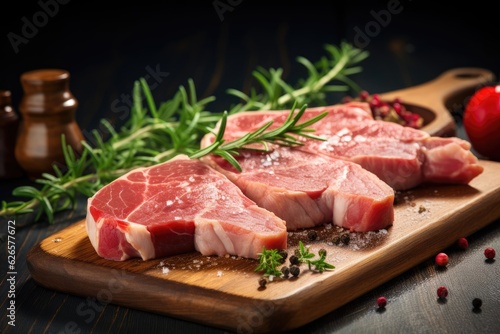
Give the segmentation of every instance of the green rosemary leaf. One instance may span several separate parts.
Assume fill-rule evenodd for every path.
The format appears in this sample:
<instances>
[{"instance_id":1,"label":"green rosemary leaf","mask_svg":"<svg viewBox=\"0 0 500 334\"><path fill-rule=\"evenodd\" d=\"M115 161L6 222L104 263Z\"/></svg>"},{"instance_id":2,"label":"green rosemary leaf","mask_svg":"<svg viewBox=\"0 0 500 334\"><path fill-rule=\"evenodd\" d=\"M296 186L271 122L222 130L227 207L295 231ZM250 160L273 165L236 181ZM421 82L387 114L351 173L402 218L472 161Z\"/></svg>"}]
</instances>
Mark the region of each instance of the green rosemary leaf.
<instances>
[{"instance_id":1,"label":"green rosemary leaf","mask_svg":"<svg viewBox=\"0 0 500 334\"><path fill-rule=\"evenodd\" d=\"M243 170L242 169L239 163L234 157L234 152L232 153L227 151L221 150L215 150L214 153L215 154L222 157L223 158L227 161L236 169L241 172Z\"/></svg>"},{"instance_id":2,"label":"green rosemary leaf","mask_svg":"<svg viewBox=\"0 0 500 334\"><path fill-rule=\"evenodd\" d=\"M14 196L21 197L27 197L34 198L38 195L39 191L39 190L32 186L20 186L16 188L15 188L12 193Z\"/></svg>"},{"instance_id":3,"label":"green rosemary leaf","mask_svg":"<svg viewBox=\"0 0 500 334\"><path fill-rule=\"evenodd\" d=\"M227 112L225 112L222 117L220 122L219 129L219 130L216 136L215 141L222 142L226 127L227 123Z\"/></svg>"},{"instance_id":4,"label":"green rosemary leaf","mask_svg":"<svg viewBox=\"0 0 500 334\"><path fill-rule=\"evenodd\" d=\"M319 76L319 74L314 64L310 61L304 57L300 57L297 57L297 62L305 66L308 71L311 78L315 80L317 80Z\"/></svg>"},{"instance_id":5,"label":"green rosemary leaf","mask_svg":"<svg viewBox=\"0 0 500 334\"><path fill-rule=\"evenodd\" d=\"M146 80L143 78L140 79L140 84L143 92L145 96L150 111L154 119L158 119L159 117L156 106L154 101L149 87Z\"/></svg>"},{"instance_id":6,"label":"green rosemary leaf","mask_svg":"<svg viewBox=\"0 0 500 334\"><path fill-rule=\"evenodd\" d=\"M219 146L224 142L221 141L215 141L215 142L208 146L204 148L199 150L192 154L190 156L191 159L198 159L211 153L211 152L215 152Z\"/></svg>"},{"instance_id":7,"label":"green rosemary leaf","mask_svg":"<svg viewBox=\"0 0 500 334\"><path fill-rule=\"evenodd\" d=\"M49 223L52 224L54 220L54 216L53 215L54 211L51 204L47 198L46 197L42 197L39 199L46 216ZM38 215L37 219L41 218Z\"/></svg>"},{"instance_id":8,"label":"green rosemary leaf","mask_svg":"<svg viewBox=\"0 0 500 334\"><path fill-rule=\"evenodd\" d=\"M234 89L228 89L226 92L230 95L236 96L237 97L246 102L248 102L250 99L250 97L246 94L238 90Z\"/></svg>"},{"instance_id":9,"label":"green rosemary leaf","mask_svg":"<svg viewBox=\"0 0 500 334\"><path fill-rule=\"evenodd\" d=\"M261 73L258 71L254 71L252 74L260 83L264 89L271 100L274 96L274 92L272 88L265 75Z\"/></svg>"}]
</instances>

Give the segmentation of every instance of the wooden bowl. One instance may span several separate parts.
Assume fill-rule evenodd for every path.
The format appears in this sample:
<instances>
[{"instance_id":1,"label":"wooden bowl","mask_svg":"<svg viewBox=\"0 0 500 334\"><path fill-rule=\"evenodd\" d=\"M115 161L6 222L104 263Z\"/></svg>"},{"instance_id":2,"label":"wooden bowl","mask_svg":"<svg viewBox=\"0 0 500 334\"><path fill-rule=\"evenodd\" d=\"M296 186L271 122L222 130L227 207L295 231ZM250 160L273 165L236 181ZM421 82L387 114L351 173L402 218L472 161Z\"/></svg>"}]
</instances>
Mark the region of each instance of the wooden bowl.
<instances>
[{"instance_id":1,"label":"wooden bowl","mask_svg":"<svg viewBox=\"0 0 500 334\"><path fill-rule=\"evenodd\" d=\"M431 81L415 86L385 93L379 94L381 99L387 101L391 101L396 98L400 98L407 109L413 112L420 114L424 119L424 126L422 130L427 132L432 135L437 136L447 137L456 135L456 123L452 116L450 111L466 104L468 100L477 89L494 81L496 76L490 71L482 68L455 68L447 71Z\"/></svg>"}]
</instances>

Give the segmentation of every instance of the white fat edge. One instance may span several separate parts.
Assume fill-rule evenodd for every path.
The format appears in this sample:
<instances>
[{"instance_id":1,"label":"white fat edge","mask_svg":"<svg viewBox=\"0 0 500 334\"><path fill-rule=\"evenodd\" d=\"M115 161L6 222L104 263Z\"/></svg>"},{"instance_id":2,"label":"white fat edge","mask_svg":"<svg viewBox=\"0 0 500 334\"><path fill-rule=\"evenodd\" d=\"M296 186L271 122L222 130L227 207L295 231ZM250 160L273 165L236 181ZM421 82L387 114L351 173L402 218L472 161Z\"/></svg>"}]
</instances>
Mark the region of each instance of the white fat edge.
<instances>
[{"instance_id":1,"label":"white fat edge","mask_svg":"<svg viewBox=\"0 0 500 334\"><path fill-rule=\"evenodd\" d=\"M224 249L226 253L235 254L234 246L232 242L218 221L201 219L201 221L195 218L195 249L203 254L207 253L207 247L210 252L218 248L215 244L221 244ZM218 242L214 241L216 240L207 241L207 228L212 232L212 236L217 238ZM200 237L200 232L198 231L203 231L203 237Z\"/></svg>"},{"instance_id":2,"label":"white fat edge","mask_svg":"<svg viewBox=\"0 0 500 334\"><path fill-rule=\"evenodd\" d=\"M213 230L216 235L224 246L225 249L227 253L232 254L236 254L234 245L230 238L228 236L224 229L223 229L221 224L218 222L212 222L211 225L213 226Z\"/></svg>"},{"instance_id":3,"label":"white fat edge","mask_svg":"<svg viewBox=\"0 0 500 334\"><path fill-rule=\"evenodd\" d=\"M342 227L349 203L349 201L345 198L340 196L336 196L334 200L333 211L333 220L335 224ZM334 187L336 188L347 179L348 172L348 167L344 166L342 170L342 175L334 179L336 184Z\"/></svg>"},{"instance_id":4,"label":"white fat edge","mask_svg":"<svg viewBox=\"0 0 500 334\"><path fill-rule=\"evenodd\" d=\"M334 201L333 214L333 219L334 223L338 226L343 227L344 220L349 203L345 198L341 197L336 197Z\"/></svg>"},{"instance_id":5,"label":"white fat edge","mask_svg":"<svg viewBox=\"0 0 500 334\"><path fill-rule=\"evenodd\" d=\"M90 213L90 208L92 200L92 198L89 198L87 202L86 226L88 237L91 243L95 250L97 250L98 246L97 223L94 219L92 215Z\"/></svg>"},{"instance_id":6,"label":"white fat edge","mask_svg":"<svg viewBox=\"0 0 500 334\"><path fill-rule=\"evenodd\" d=\"M145 225L136 224L132 223L133 224L129 224L129 232L125 234L126 239L129 244L138 252L143 260L146 260L154 258L155 254L154 246L151 237L150 233Z\"/></svg>"}]
</instances>

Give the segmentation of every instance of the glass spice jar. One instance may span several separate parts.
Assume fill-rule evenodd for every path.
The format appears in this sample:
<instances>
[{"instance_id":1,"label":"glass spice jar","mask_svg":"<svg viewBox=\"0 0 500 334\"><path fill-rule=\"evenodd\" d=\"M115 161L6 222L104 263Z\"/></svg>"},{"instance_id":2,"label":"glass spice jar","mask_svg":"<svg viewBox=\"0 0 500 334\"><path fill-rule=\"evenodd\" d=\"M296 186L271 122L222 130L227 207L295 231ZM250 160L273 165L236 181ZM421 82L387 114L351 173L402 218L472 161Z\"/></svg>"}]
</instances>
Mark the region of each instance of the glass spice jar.
<instances>
[{"instance_id":1,"label":"glass spice jar","mask_svg":"<svg viewBox=\"0 0 500 334\"><path fill-rule=\"evenodd\" d=\"M8 90L0 90L0 179L7 179L19 177L23 175L23 171L17 162L15 156L15 148L19 125L19 118L18 116L12 107L11 92Z\"/></svg>"},{"instance_id":2,"label":"glass spice jar","mask_svg":"<svg viewBox=\"0 0 500 334\"><path fill-rule=\"evenodd\" d=\"M59 69L40 69L23 73L20 78L24 93L19 106L22 119L15 151L15 155L18 162L32 180L41 177L42 173L53 173L55 164L64 171L65 161L62 146L62 136L64 136L67 145L71 146L76 155L80 154L82 150L83 135L75 119L75 115L78 103L69 88L69 80L70 76L68 71Z\"/></svg>"}]
</instances>

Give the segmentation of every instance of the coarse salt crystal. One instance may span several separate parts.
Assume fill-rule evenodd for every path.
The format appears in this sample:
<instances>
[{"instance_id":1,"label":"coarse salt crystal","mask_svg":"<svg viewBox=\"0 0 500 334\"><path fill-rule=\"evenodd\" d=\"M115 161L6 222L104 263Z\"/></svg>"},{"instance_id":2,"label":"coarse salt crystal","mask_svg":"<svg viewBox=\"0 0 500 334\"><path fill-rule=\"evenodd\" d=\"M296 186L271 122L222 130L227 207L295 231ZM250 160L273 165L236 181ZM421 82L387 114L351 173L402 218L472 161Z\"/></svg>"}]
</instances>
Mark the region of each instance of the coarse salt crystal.
<instances>
[{"instance_id":1,"label":"coarse salt crystal","mask_svg":"<svg viewBox=\"0 0 500 334\"><path fill-rule=\"evenodd\" d=\"M173 203L173 201L171 200L167 200L166 203L167 206L171 206Z\"/></svg>"},{"instance_id":2,"label":"coarse salt crystal","mask_svg":"<svg viewBox=\"0 0 500 334\"><path fill-rule=\"evenodd\" d=\"M361 135L356 135L354 138L355 141L358 142L366 142L367 139L365 139L367 138Z\"/></svg>"},{"instance_id":3,"label":"coarse salt crystal","mask_svg":"<svg viewBox=\"0 0 500 334\"><path fill-rule=\"evenodd\" d=\"M350 130L344 127L345 128L343 128L339 131L335 134L340 137L341 137L350 133Z\"/></svg>"},{"instance_id":4,"label":"coarse salt crystal","mask_svg":"<svg viewBox=\"0 0 500 334\"><path fill-rule=\"evenodd\" d=\"M217 271L217 277L221 277L223 275L222 271Z\"/></svg>"},{"instance_id":5,"label":"coarse salt crystal","mask_svg":"<svg viewBox=\"0 0 500 334\"><path fill-rule=\"evenodd\" d=\"M162 273L164 274L168 274L170 270L169 269L168 267L162 267Z\"/></svg>"},{"instance_id":6,"label":"coarse salt crystal","mask_svg":"<svg viewBox=\"0 0 500 334\"><path fill-rule=\"evenodd\" d=\"M349 135L345 135L347 136L343 136L341 140L344 142L348 142L351 141L352 137Z\"/></svg>"}]
</instances>

